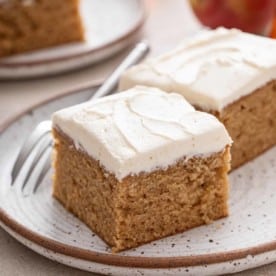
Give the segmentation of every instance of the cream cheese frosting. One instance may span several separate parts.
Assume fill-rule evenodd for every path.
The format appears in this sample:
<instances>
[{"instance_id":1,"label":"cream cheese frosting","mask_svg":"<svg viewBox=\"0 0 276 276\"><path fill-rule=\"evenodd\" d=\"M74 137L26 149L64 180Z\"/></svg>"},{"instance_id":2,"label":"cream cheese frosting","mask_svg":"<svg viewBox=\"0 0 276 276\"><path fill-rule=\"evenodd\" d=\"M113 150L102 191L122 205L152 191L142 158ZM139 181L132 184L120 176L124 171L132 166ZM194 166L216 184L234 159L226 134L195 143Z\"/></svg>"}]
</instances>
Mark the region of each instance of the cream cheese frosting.
<instances>
[{"instance_id":1,"label":"cream cheese frosting","mask_svg":"<svg viewBox=\"0 0 276 276\"><path fill-rule=\"evenodd\" d=\"M276 78L276 40L245 33L235 29L218 28L212 31L205 31L184 42L174 50L168 53L152 59L147 60L146 62L133 67L124 73L120 82L120 90L127 89L135 85L143 85L154 86L169 92L176 92L181 94L192 104L200 107L206 110L212 110L221 111L223 108Z\"/></svg>"},{"instance_id":2,"label":"cream cheese frosting","mask_svg":"<svg viewBox=\"0 0 276 276\"><path fill-rule=\"evenodd\" d=\"M52 117L53 127L59 129L72 139L76 147L83 150L99 162L107 171L112 173L120 180L129 175L152 171L158 168L165 168L184 157L189 158L196 155L207 155L221 151L232 142L224 126L212 115L197 111L179 94L167 93L155 88L137 86L127 91L64 109L54 113Z\"/></svg>"}]
</instances>

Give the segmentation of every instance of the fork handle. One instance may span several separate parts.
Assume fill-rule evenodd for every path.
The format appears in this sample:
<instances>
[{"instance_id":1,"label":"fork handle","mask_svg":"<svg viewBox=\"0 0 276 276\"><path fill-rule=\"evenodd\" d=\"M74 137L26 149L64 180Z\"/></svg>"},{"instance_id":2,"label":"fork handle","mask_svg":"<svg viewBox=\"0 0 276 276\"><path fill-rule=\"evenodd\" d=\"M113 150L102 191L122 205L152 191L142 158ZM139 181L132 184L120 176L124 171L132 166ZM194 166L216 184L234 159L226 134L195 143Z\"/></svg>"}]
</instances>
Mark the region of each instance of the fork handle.
<instances>
[{"instance_id":1,"label":"fork handle","mask_svg":"<svg viewBox=\"0 0 276 276\"><path fill-rule=\"evenodd\" d=\"M117 87L120 77L125 70L131 66L138 63L149 51L149 46L147 42L138 42L134 48L127 56L122 62L104 82L101 86L93 95L89 100L92 100L105 96L109 94Z\"/></svg>"}]
</instances>

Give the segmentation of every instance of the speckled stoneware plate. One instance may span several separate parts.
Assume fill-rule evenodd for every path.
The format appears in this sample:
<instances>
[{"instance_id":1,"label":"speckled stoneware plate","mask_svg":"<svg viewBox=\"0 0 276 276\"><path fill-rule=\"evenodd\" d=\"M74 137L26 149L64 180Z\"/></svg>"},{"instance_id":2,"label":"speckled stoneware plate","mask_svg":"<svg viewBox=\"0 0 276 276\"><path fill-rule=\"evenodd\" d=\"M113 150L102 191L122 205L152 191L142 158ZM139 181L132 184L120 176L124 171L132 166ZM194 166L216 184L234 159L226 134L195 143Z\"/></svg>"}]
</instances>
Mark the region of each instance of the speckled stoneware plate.
<instances>
[{"instance_id":1,"label":"speckled stoneware plate","mask_svg":"<svg viewBox=\"0 0 276 276\"><path fill-rule=\"evenodd\" d=\"M111 254L109 247L76 218L65 210L51 195L51 171L46 177L35 195L30 194L32 183L28 184L23 194L20 188L22 174L12 188L10 184L10 174L13 163L20 146L35 125L42 120L48 119L52 112L66 106L81 102L89 98L92 90L90 89L44 103L0 128L0 223L2 227L19 241L40 254L58 262L85 270L111 275L212 275L232 273L266 264L276 260L276 146L255 160L240 168L230 175L231 186L230 197L230 217L215 222L207 226L203 226L183 233L162 239L140 247L117 254Z\"/></svg>"},{"instance_id":2,"label":"speckled stoneware plate","mask_svg":"<svg viewBox=\"0 0 276 276\"><path fill-rule=\"evenodd\" d=\"M141 28L145 19L145 8L142 0L92 0L81 0L81 12L85 29L85 33L86 41L81 43L74 43L18 55L12 57L2 58L0 61L0 79L18 79L42 76L47 75L51 75L76 69L90 65L113 55L137 40L139 36Z\"/></svg>"}]
</instances>

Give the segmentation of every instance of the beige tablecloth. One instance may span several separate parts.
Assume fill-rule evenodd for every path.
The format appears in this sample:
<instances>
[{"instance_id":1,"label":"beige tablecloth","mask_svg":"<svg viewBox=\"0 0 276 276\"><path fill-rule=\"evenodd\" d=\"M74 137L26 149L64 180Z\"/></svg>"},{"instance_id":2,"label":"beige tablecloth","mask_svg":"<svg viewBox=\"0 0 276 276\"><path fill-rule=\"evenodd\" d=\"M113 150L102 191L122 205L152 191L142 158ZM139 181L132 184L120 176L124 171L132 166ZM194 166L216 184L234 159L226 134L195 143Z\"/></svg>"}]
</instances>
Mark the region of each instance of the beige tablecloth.
<instances>
[{"instance_id":1,"label":"beige tablecloth","mask_svg":"<svg viewBox=\"0 0 276 276\"><path fill-rule=\"evenodd\" d=\"M100 83L113 69L127 52L124 52L102 64L90 67L79 71L49 78L45 78L37 80L32 80L7 82L3 81L0 82L0 129L2 124L29 107L53 96L62 94L80 87L85 87L96 83ZM183 38L198 31L200 27L190 11L185 0L145 0L150 12L147 22L144 29L144 35L149 41L152 47L152 55L154 55L171 48ZM0 228L0 275L4 276L29 275L27 276L71 275L93 275L86 272L82 272L53 262L46 259L33 252L21 245L2 230ZM254 270L241 273L237 275L264 275L268 276L276 275L276 263Z\"/></svg>"}]
</instances>

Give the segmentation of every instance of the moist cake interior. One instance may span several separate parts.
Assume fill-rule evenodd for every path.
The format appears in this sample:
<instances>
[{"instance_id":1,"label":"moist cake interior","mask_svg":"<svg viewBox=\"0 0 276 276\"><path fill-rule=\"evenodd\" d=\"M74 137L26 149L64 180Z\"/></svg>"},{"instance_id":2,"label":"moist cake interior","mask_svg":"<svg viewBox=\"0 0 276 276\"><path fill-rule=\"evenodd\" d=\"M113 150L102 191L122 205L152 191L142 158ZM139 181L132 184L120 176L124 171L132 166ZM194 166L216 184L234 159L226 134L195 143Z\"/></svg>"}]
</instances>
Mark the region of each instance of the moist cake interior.
<instances>
[{"instance_id":1,"label":"moist cake interior","mask_svg":"<svg viewBox=\"0 0 276 276\"><path fill-rule=\"evenodd\" d=\"M5 0L0 3L0 57L19 53L63 44L71 42L82 41L84 40L84 34L81 20L79 12L79 0L35 0L31 1L11 0Z\"/></svg>"},{"instance_id":2,"label":"moist cake interior","mask_svg":"<svg viewBox=\"0 0 276 276\"><path fill-rule=\"evenodd\" d=\"M229 168L229 148L204 158L200 157L195 157L188 160L181 160L165 170L161 169L150 173L142 173L138 175L125 177L122 181L118 181L114 175L109 173L94 159L89 156L82 149L76 149L72 140L58 129L53 130L56 143L54 147L56 151L54 165L55 169L53 194L66 208L77 216L105 241L112 247L113 253L129 248L189 229L224 217L228 215L227 201L228 197L228 187L227 172Z\"/></svg>"}]
</instances>

